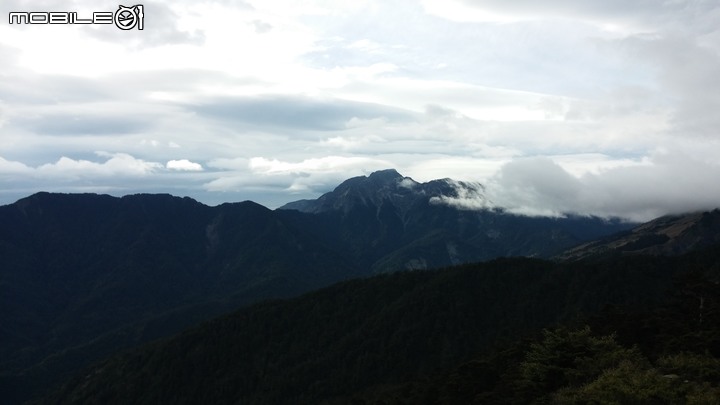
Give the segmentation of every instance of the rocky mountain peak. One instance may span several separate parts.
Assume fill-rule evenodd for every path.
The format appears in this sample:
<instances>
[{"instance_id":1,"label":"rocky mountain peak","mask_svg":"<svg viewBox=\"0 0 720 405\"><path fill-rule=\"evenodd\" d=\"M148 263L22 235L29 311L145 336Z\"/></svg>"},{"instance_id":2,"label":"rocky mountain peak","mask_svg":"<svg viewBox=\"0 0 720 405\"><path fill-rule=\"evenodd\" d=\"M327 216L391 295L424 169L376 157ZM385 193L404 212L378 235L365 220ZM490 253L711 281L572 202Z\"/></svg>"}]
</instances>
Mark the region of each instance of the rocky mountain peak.
<instances>
[{"instance_id":1,"label":"rocky mountain peak","mask_svg":"<svg viewBox=\"0 0 720 405\"><path fill-rule=\"evenodd\" d=\"M479 201L483 200L481 194L484 190L480 184L455 181L450 179L433 180L426 183L420 183L409 177L404 176L393 168L374 172L367 176L360 176L349 179L342 183L331 192L325 194L315 200L302 200L286 204L278 209L297 210L303 212L315 213L327 211L341 211L346 212L358 206L373 207L378 208L389 201L400 213L405 211L414 204L436 204L459 205L453 204L456 199L473 197Z\"/></svg>"},{"instance_id":2,"label":"rocky mountain peak","mask_svg":"<svg viewBox=\"0 0 720 405\"><path fill-rule=\"evenodd\" d=\"M384 170L376 171L372 173L367 177L368 181L375 183L397 183L398 180L402 180L404 177L394 169L386 169Z\"/></svg>"}]
</instances>

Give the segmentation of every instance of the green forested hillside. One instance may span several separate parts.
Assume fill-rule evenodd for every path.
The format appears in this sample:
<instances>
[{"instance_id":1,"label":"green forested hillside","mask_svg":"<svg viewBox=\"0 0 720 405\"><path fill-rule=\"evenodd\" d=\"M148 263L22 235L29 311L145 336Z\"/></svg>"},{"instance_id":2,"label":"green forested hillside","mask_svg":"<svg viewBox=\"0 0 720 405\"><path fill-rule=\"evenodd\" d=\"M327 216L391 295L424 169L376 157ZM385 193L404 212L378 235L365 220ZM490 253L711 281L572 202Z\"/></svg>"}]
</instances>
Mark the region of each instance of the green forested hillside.
<instances>
[{"instance_id":1,"label":"green forested hillside","mask_svg":"<svg viewBox=\"0 0 720 405\"><path fill-rule=\"evenodd\" d=\"M661 395L704 398L703 392L716 393L716 376L710 371L716 359L718 308L716 284L720 267L720 249L715 248L677 258L633 257L563 264L527 259L505 259L436 271L400 273L344 283L292 300L259 304L202 325L173 338L116 356L82 373L43 403L238 403L261 404L338 402L379 403L462 403L489 400L501 403L564 401L572 404L616 386L614 378L630 384L617 389L632 391L647 384ZM690 382L682 389L666 384L665 373ZM562 322L570 326L538 334L541 327L555 327ZM623 392L608 395L623 399Z\"/></svg>"}]
</instances>

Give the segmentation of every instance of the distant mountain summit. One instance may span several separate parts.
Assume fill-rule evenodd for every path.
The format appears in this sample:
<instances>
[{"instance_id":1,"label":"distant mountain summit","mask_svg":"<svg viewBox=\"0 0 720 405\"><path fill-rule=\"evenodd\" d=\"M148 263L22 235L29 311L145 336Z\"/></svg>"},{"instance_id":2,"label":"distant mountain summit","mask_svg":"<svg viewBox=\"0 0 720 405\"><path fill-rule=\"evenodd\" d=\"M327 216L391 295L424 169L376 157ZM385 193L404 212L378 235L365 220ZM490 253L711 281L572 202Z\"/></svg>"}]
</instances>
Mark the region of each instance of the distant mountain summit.
<instances>
[{"instance_id":1,"label":"distant mountain summit","mask_svg":"<svg viewBox=\"0 0 720 405\"><path fill-rule=\"evenodd\" d=\"M413 205L429 203L434 204L461 205L463 198L472 197L475 204L480 204L485 207L490 207L484 195L484 187L479 183L457 181L447 178L420 183L409 177L403 176L393 168L374 172L368 176L360 176L351 178L343 182L333 190L314 200L301 200L289 203L279 208L281 210L295 210L307 213L318 213L332 211L341 211L346 213L357 207L382 206L386 201L403 213L407 212Z\"/></svg>"},{"instance_id":2,"label":"distant mountain summit","mask_svg":"<svg viewBox=\"0 0 720 405\"><path fill-rule=\"evenodd\" d=\"M504 256L548 257L577 244L629 228L632 224L592 217L569 216L565 218L527 217L509 214L496 207L486 198L484 186L479 183L458 181L447 178L421 183L402 175L392 168L349 179L317 199L292 202L275 211L299 228L313 232L316 239L336 248L372 273L389 272L404 269L423 269L491 259Z\"/></svg>"}]
</instances>

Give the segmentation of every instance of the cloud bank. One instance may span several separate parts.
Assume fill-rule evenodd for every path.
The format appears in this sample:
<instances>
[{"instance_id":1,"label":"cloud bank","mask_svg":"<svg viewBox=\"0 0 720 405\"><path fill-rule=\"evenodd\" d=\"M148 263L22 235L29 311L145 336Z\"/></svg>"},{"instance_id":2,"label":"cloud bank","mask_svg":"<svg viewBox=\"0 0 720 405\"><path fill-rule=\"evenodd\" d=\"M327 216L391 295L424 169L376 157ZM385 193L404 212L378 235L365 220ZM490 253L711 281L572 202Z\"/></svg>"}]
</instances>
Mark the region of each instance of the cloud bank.
<instances>
[{"instance_id":1,"label":"cloud bank","mask_svg":"<svg viewBox=\"0 0 720 405\"><path fill-rule=\"evenodd\" d=\"M452 203L467 208L493 203L519 213L541 215L575 213L643 219L662 214L720 206L715 184L720 153L720 23L720 3L683 0L669 2L597 0L562 1L430 0L387 2L369 0L343 4L318 1L231 2L218 0L145 3L145 30L125 32L111 26L60 26L0 24L0 205L37 191L164 192L191 196L209 204L251 199L274 208L294 199L317 197L347 178L390 167L421 182L444 177L486 186L484 192L470 192ZM0 3L0 16L13 11L104 11L88 0L35 2L12 0Z\"/></svg>"},{"instance_id":2,"label":"cloud bank","mask_svg":"<svg viewBox=\"0 0 720 405\"><path fill-rule=\"evenodd\" d=\"M543 157L518 159L503 166L488 188L492 200L499 206L520 214L558 216L569 213L584 215L615 216L641 221L667 214L716 209L720 200L720 188L705 189L720 173L720 165L702 161L687 155L667 152L658 152L634 165L613 168L597 173L587 173L577 178L549 158Z\"/></svg>"}]
</instances>

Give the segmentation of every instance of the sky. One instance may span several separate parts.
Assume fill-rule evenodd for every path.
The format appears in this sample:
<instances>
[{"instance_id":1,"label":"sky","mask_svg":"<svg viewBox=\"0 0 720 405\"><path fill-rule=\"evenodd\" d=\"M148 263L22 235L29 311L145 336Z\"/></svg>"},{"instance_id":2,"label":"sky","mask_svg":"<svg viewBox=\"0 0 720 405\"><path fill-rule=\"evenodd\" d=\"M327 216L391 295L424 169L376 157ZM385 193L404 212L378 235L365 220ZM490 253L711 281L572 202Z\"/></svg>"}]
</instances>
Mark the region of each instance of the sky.
<instances>
[{"instance_id":1,"label":"sky","mask_svg":"<svg viewBox=\"0 0 720 405\"><path fill-rule=\"evenodd\" d=\"M143 29L121 30L113 24L9 24L9 12L76 12L79 19L97 12L114 12L122 2L76 0L2 0L0 12L0 204L8 204L37 191L106 193L117 196L136 193L166 193L192 197L208 205L252 199L272 209L297 199L318 197L348 178L391 167L420 182L444 177L483 184L485 194L477 199L517 213L531 215L579 214L645 220L662 215L720 207L720 0L453 0L143 1L144 9Z\"/></svg>"}]
</instances>

